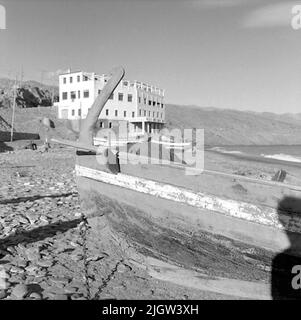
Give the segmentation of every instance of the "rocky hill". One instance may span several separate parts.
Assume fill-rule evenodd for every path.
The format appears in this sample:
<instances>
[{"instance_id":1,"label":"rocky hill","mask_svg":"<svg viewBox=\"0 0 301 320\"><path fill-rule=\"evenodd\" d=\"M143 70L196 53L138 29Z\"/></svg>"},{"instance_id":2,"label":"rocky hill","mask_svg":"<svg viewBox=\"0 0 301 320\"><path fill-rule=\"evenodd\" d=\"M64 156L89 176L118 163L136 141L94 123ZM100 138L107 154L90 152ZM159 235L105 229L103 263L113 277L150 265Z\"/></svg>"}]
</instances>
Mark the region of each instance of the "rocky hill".
<instances>
[{"instance_id":1,"label":"rocky hill","mask_svg":"<svg viewBox=\"0 0 301 320\"><path fill-rule=\"evenodd\" d=\"M58 88L55 86L51 86L45 85L35 81L26 81L21 84L23 85L18 84L16 91L16 103L17 107L26 108L30 108L40 106L51 106L53 101L56 101L58 96ZM10 108L13 102L14 92L14 81L10 79L4 78L0 78L0 107Z\"/></svg>"}]
</instances>

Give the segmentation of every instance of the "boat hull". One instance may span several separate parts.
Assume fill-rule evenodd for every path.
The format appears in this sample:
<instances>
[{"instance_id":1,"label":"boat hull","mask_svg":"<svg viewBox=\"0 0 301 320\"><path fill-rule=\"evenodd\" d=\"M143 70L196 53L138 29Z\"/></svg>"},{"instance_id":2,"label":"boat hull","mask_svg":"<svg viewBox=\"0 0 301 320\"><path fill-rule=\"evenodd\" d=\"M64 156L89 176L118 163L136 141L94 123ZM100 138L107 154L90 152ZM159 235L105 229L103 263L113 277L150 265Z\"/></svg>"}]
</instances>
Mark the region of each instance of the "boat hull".
<instances>
[{"instance_id":1,"label":"boat hull","mask_svg":"<svg viewBox=\"0 0 301 320\"><path fill-rule=\"evenodd\" d=\"M265 206L261 203L254 204L205 193L184 187L184 182L176 184L166 181L166 169L161 166L156 167L157 175L153 174L148 166L136 166L136 176L131 174L131 167L121 166L122 171L130 173L113 173L90 156L78 157L76 168L77 181L84 213L86 214L95 236L102 242L109 242L108 246L134 263L147 269L149 274L159 279L187 286L245 298L267 299L271 297L270 278L272 262L276 254L289 248L292 240L297 244L290 253L297 255L301 252L301 222L298 215L279 211L277 207ZM278 220L278 215L282 216L283 226ZM278 196L285 195L282 189ZM291 191L287 191L285 196L289 196ZM157 179L149 179L151 175Z\"/></svg>"}]
</instances>

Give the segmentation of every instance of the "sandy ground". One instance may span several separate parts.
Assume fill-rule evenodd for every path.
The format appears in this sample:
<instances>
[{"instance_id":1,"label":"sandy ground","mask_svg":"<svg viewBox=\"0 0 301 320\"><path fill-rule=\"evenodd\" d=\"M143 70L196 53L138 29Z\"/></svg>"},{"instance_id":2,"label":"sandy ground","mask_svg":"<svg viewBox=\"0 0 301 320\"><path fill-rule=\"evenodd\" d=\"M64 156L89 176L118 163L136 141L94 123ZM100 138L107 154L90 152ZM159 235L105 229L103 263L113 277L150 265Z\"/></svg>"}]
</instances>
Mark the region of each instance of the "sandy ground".
<instances>
[{"instance_id":1,"label":"sandy ground","mask_svg":"<svg viewBox=\"0 0 301 320\"><path fill-rule=\"evenodd\" d=\"M47 153L28 150L21 150L10 153L0 153L0 175L1 179L0 194L0 299L57 299L62 300L75 299L229 299L233 297L182 287L166 282L156 280L147 275L145 271L130 265L111 254L110 250L94 243L90 236L86 237L88 245L84 246L83 225L74 172L74 165L75 161L74 150L65 148L56 148Z\"/></svg>"}]
</instances>

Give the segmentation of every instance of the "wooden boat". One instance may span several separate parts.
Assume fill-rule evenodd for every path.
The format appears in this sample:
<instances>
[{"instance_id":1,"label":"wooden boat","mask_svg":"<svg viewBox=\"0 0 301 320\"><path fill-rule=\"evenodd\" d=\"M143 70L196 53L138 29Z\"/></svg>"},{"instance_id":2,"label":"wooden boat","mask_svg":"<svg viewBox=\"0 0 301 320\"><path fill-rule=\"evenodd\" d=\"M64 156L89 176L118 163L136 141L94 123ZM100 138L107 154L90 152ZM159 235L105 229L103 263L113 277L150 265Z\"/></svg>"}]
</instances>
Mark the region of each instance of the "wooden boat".
<instances>
[{"instance_id":1,"label":"wooden boat","mask_svg":"<svg viewBox=\"0 0 301 320\"><path fill-rule=\"evenodd\" d=\"M211 171L205 171L192 175L185 175L186 164L170 160L170 151L163 148L160 164L136 164L121 161L129 156L128 152L115 153L111 150L93 146L93 136L96 122L105 103L124 75L123 68L117 68L99 97L95 101L82 127L78 142L64 141L55 141L77 148L76 174L83 212L87 216L95 236L95 241L102 241L139 267L145 268L150 275L159 279L202 290L207 290L243 298L254 298L267 299L271 297L270 279L270 264L275 254L289 248L292 255L301 255L301 222L300 209L301 187L272 181L262 181L242 176ZM131 152L131 157L139 159L139 155ZM151 146L151 141L144 142Z\"/></svg>"}]
</instances>

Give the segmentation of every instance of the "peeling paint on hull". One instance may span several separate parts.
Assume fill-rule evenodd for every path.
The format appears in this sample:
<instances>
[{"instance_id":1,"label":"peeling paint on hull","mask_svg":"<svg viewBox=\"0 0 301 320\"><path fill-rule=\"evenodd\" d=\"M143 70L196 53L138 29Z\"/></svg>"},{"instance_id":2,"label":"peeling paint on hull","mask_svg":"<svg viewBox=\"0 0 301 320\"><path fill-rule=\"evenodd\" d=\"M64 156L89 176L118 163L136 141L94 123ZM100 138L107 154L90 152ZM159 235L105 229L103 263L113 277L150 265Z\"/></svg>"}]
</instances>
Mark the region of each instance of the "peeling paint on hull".
<instances>
[{"instance_id":1,"label":"peeling paint on hull","mask_svg":"<svg viewBox=\"0 0 301 320\"><path fill-rule=\"evenodd\" d=\"M220 213L227 216L270 227L280 230L284 230L296 233L301 234L301 219L300 215L292 213L291 214L279 213L277 209L271 207L255 205L249 203L218 197L200 192L196 192L168 184L164 184L159 182L123 174L114 174L78 165L76 165L76 173L77 175L105 183L132 190L140 193L144 193L155 197L169 200L185 204L194 207ZM281 214L281 224L278 217Z\"/></svg>"}]
</instances>

